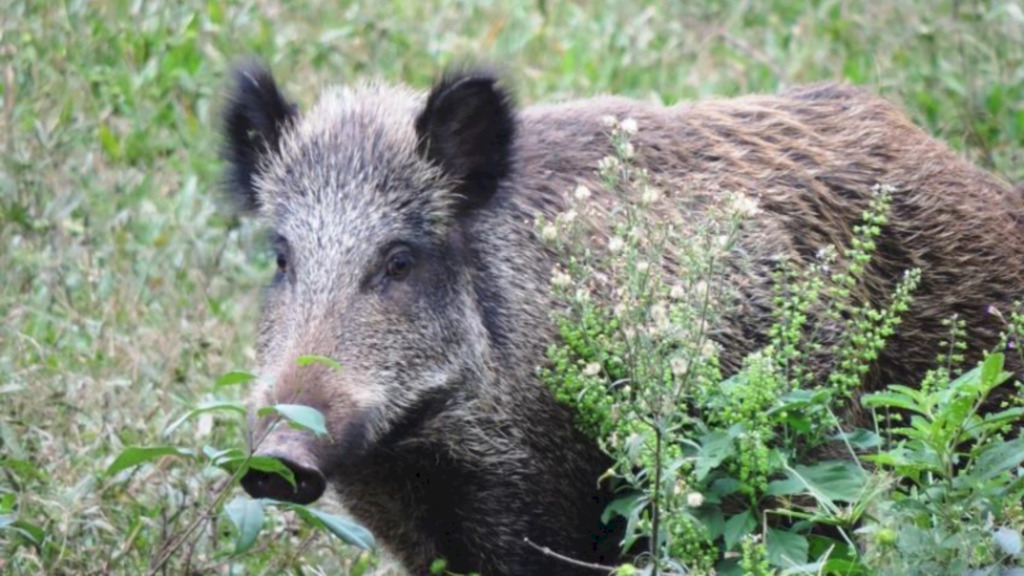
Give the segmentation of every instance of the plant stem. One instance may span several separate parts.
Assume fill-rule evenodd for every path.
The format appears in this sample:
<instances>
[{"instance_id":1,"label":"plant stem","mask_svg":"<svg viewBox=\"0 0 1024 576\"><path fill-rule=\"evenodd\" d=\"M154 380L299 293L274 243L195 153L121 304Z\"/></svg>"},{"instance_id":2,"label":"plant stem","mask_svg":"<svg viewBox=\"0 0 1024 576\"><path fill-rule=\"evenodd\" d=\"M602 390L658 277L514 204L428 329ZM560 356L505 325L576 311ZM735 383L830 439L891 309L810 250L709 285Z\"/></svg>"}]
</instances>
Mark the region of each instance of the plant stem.
<instances>
[{"instance_id":1,"label":"plant stem","mask_svg":"<svg viewBox=\"0 0 1024 576\"><path fill-rule=\"evenodd\" d=\"M656 443L655 464L655 481L653 501L652 522L652 538L650 550L653 560L653 576L658 576L659 564L660 557L658 553L659 541L660 517L660 500L662 476L662 465L661 461L662 443L662 435L661 426L655 428Z\"/></svg>"}]
</instances>

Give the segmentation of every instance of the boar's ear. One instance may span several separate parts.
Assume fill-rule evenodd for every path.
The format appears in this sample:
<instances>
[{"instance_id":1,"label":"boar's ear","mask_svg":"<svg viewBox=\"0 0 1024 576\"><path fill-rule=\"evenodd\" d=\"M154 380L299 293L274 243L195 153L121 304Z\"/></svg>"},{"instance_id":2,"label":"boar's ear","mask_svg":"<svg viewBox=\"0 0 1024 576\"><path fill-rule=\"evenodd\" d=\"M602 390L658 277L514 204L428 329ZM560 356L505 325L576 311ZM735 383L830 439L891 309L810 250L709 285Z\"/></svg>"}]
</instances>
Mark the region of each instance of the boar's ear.
<instances>
[{"instance_id":1,"label":"boar's ear","mask_svg":"<svg viewBox=\"0 0 1024 576\"><path fill-rule=\"evenodd\" d=\"M510 171L511 149L515 128L513 105L510 95L499 86L497 78L488 73L478 72L447 73L433 88L415 125L419 141L419 153L440 167L457 182L456 192L464 198L462 208L469 209L481 206L493 195L499 183Z\"/></svg>"},{"instance_id":2,"label":"boar's ear","mask_svg":"<svg viewBox=\"0 0 1024 576\"><path fill-rule=\"evenodd\" d=\"M226 178L229 191L243 210L251 211L259 207L254 183L262 159L269 153L277 150L283 129L297 114L297 108L281 94L270 72L263 66L253 61L235 66L226 107L223 113L223 140L222 157L228 163Z\"/></svg>"}]
</instances>

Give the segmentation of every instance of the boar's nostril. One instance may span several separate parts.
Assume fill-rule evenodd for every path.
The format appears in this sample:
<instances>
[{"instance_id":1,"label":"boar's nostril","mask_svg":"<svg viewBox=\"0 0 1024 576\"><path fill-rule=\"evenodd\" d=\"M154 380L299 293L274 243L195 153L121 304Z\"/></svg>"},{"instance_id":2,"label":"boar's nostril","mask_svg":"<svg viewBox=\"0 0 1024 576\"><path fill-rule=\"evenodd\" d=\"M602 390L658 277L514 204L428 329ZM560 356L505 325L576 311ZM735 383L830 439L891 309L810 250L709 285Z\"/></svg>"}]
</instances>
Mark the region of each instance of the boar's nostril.
<instances>
[{"instance_id":1,"label":"boar's nostril","mask_svg":"<svg viewBox=\"0 0 1024 576\"><path fill-rule=\"evenodd\" d=\"M284 458L278 459L293 472L295 481L294 487L285 477L275 473L250 469L241 480L242 486L252 498L267 498L300 504L309 504L319 499L323 494L326 488L326 480L323 474L318 470L302 466Z\"/></svg>"}]
</instances>

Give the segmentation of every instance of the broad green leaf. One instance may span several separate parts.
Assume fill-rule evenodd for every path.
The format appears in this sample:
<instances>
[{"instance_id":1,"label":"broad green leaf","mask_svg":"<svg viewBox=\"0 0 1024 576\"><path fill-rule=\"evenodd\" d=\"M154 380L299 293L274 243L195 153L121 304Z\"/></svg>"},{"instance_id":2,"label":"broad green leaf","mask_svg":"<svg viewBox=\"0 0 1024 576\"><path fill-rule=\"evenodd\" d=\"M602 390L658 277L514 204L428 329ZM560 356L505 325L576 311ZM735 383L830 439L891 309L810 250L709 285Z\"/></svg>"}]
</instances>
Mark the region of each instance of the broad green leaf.
<instances>
[{"instance_id":1,"label":"broad green leaf","mask_svg":"<svg viewBox=\"0 0 1024 576\"><path fill-rule=\"evenodd\" d=\"M725 523L723 534L726 551L732 550L741 539L755 528L756 524L755 518L749 510L748 510L730 517Z\"/></svg>"},{"instance_id":2,"label":"broad green leaf","mask_svg":"<svg viewBox=\"0 0 1024 576\"><path fill-rule=\"evenodd\" d=\"M339 362L329 357L318 355L303 355L298 358L297 362L300 367L304 367L315 364L323 365L333 370L341 370L342 366Z\"/></svg>"},{"instance_id":3,"label":"broad green leaf","mask_svg":"<svg viewBox=\"0 0 1024 576\"><path fill-rule=\"evenodd\" d=\"M601 522L606 524L611 521L614 517L619 516L627 519L640 513L639 512L645 506L647 499L641 491L614 499L606 506L602 513Z\"/></svg>"},{"instance_id":4,"label":"broad green leaf","mask_svg":"<svg viewBox=\"0 0 1024 576\"><path fill-rule=\"evenodd\" d=\"M811 466L796 466L785 471L790 481L783 486L791 488L797 481L803 490L817 497L821 497L831 501L839 500L849 502L855 502L862 493L869 476L862 468L851 462L845 461L830 461ZM776 486L774 494L777 495L796 492L777 492L782 486Z\"/></svg>"},{"instance_id":5,"label":"broad green leaf","mask_svg":"<svg viewBox=\"0 0 1024 576\"><path fill-rule=\"evenodd\" d=\"M808 555L808 540L803 536L789 531L769 528L766 537L766 544L769 560L775 567L788 568L806 564Z\"/></svg>"},{"instance_id":6,"label":"broad green leaf","mask_svg":"<svg viewBox=\"0 0 1024 576\"><path fill-rule=\"evenodd\" d=\"M855 428L849 432L840 432L828 438L834 441L843 442L844 440L857 450L869 450L877 447L881 445L882 439L876 432L862 428Z\"/></svg>"},{"instance_id":7,"label":"broad green leaf","mask_svg":"<svg viewBox=\"0 0 1024 576\"><path fill-rule=\"evenodd\" d=\"M202 413L216 411L232 411L244 415L247 413L245 406L239 402L231 401L215 401L204 403L190 410L176 420L165 429L163 433L164 437L171 435L175 430L188 420Z\"/></svg>"},{"instance_id":8,"label":"broad green leaf","mask_svg":"<svg viewBox=\"0 0 1024 576\"><path fill-rule=\"evenodd\" d=\"M698 482L703 480L711 471L720 465L723 461L734 453L734 440L739 431L735 431L732 427L728 431L716 430L700 437L700 452L697 457L695 468L695 476Z\"/></svg>"},{"instance_id":9,"label":"broad green leaf","mask_svg":"<svg viewBox=\"0 0 1024 576\"><path fill-rule=\"evenodd\" d=\"M293 488L296 487L295 473L280 460L276 458L265 456L252 456L248 461L248 468L260 471L277 474L283 477Z\"/></svg>"},{"instance_id":10,"label":"broad green leaf","mask_svg":"<svg viewBox=\"0 0 1024 576\"><path fill-rule=\"evenodd\" d=\"M922 412L921 408L910 398L905 395L885 392L864 395L861 399L862 405L868 408L890 408L903 409L916 412Z\"/></svg>"},{"instance_id":11,"label":"broad green leaf","mask_svg":"<svg viewBox=\"0 0 1024 576\"><path fill-rule=\"evenodd\" d=\"M188 450L173 446L151 446L147 447L134 446L124 449L106 471L104 475L111 476L123 470L166 456L173 456L189 458L193 457L193 453Z\"/></svg>"},{"instance_id":12,"label":"broad green leaf","mask_svg":"<svg viewBox=\"0 0 1024 576\"><path fill-rule=\"evenodd\" d=\"M42 545L46 537L46 532L38 526L24 520L14 519L14 521L2 527L5 529L11 530L19 534L37 546Z\"/></svg>"},{"instance_id":13,"label":"broad green leaf","mask_svg":"<svg viewBox=\"0 0 1024 576\"><path fill-rule=\"evenodd\" d=\"M982 452L976 461L972 471L979 481L986 481L1020 466L1024 459L1024 437L1005 442L995 443Z\"/></svg>"},{"instance_id":14,"label":"broad green leaf","mask_svg":"<svg viewBox=\"0 0 1024 576\"><path fill-rule=\"evenodd\" d=\"M704 506L694 512L694 516L702 523L707 531L708 538L713 541L723 534L725 522L723 514L719 506Z\"/></svg>"},{"instance_id":15,"label":"broad green leaf","mask_svg":"<svg viewBox=\"0 0 1024 576\"><path fill-rule=\"evenodd\" d=\"M307 406L292 404L279 404L272 406L266 407L259 409L258 415L262 417L276 413L289 422L293 427L308 430L319 436L327 434L326 424L325 419L322 413L315 409Z\"/></svg>"},{"instance_id":16,"label":"broad green leaf","mask_svg":"<svg viewBox=\"0 0 1024 576\"><path fill-rule=\"evenodd\" d=\"M1003 373L1004 357L1003 353L991 353L986 356L982 364L981 371L981 379L984 387L989 389L995 386Z\"/></svg>"},{"instance_id":17,"label":"broad green leaf","mask_svg":"<svg viewBox=\"0 0 1024 576\"><path fill-rule=\"evenodd\" d=\"M215 381L214 386L216 388L233 385L244 384L248 383L255 379L255 375L247 372L239 371L232 371L222 375Z\"/></svg>"},{"instance_id":18,"label":"broad green leaf","mask_svg":"<svg viewBox=\"0 0 1024 576\"><path fill-rule=\"evenodd\" d=\"M375 547L375 542L371 533L363 527L347 519L312 508L301 506L294 506L293 509L308 522L312 525L327 529L331 533L345 542L363 549L371 549Z\"/></svg>"},{"instance_id":19,"label":"broad green leaf","mask_svg":"<svg viewBox=\"0 0 1024 576\"><path fill-rule=\"evenodd\" d=\"M744 576L742 568L739 564L739 558L730 557L719 560L715 566L715 573L719 576Z\"/></svg>"},{"instance_id":20,"label":"broad green leaf","mask_svg":"<svg viewBox=\"0 0 1024 576\"><path fill-rule=\"evenodd\" d=\"M717 478L711 485L710 492L720 497L726 497L736 492L741 488L741 484L739 480L732 478Z\"/></svg>"},{"instance_id":21,"label":"broad green leaf","mask_svg":"<svg viewBox=\"0 0 1024 576\"><path fill-rule=\"evenodd\" d=\"M264 524L264 510L262 500L253 499L240 495L224 506L224 511L236 528L237 533L236 537L234 554L240 554L249 549L255 542Z\"/></svg>"}]
</instances>

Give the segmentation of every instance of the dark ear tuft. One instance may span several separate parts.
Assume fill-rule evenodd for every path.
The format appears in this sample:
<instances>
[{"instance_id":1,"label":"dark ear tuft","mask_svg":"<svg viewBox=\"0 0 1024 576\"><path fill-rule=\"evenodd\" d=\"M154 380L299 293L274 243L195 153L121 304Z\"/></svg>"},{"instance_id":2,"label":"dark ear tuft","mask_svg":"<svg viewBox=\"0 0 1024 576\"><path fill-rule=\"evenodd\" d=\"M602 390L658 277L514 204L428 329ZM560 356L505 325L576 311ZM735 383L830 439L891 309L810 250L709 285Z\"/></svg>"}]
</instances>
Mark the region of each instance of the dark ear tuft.
<instances>
[{"instance_id":1,"label":"dark ear tuft","mask_svg":"<svg viewBox=\"0 0 1024 576\"><path fill-rule=\"evenodd\" d=\"M254 184L254 179L261 160L268 153L277 149L282 132L287 123L297 115L297 108L281 94L270 72L259 63L249 62L236 66L233 72L228 101L223 114L223 143L222 156L227 163L227 186L243 210L251 211L259 207Z\"/></svg>"},{"instance_id":2,"label":"dark ear tuft","mask_svg":"<svg viewBox=\"0 0 1024 576\"><path fill-rule=\"evenodd\" d=\"M465 198L463 208L469 209L483 205L494 193L501 179L507 176L511 167L511 150L515 129L514 109L510 95L500 87L496 76L483 72L449 72L433 88L415 125L419 141L419 152L426 158L439 166L458 183L457 192Z\"/></svg>"}]
</instances>

